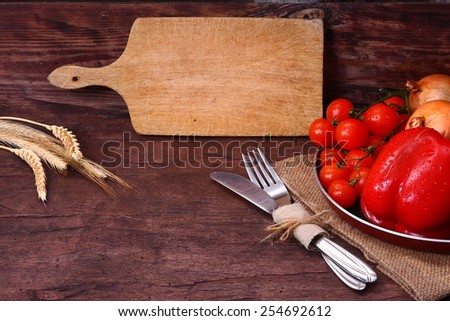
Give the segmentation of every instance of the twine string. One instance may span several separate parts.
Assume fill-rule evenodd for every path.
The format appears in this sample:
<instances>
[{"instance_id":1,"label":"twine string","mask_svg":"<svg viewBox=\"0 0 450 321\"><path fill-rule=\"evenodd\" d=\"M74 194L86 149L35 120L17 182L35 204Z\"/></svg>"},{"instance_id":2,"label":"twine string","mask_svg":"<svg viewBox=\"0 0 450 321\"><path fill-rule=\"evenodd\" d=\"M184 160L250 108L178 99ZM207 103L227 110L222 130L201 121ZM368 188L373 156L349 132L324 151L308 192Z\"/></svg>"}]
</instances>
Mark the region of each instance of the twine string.
<instances>
[{"instance_id":1,"label":"twine string","mask_svg":"<svg viewBox=\"0 0 450 321\"><path fill-rule=\"evenodd\" d=\"M328 210L324 210L311 216L300 203L294 203L282 207L276 210L273 215L274 219L274 224L269 225L264 229L270 234L265 237L263 241L268 240L272 242L277 239L282 242L286 241L294 236L296 229L302 225L309 224L314 224L323 227L330 220L326 218L326 214L331 212Z\"/></svg>"}]
</instances>

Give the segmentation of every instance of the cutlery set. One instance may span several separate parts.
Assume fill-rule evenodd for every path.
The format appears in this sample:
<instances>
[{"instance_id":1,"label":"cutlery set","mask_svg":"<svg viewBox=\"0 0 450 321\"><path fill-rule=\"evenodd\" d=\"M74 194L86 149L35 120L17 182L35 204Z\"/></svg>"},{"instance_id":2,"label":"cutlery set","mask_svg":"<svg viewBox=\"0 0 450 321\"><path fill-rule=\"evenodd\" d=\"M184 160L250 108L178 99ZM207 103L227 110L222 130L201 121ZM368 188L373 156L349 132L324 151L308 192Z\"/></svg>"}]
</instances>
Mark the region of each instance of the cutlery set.
<instances>
[{"instance_id":1,"label":"cutlery set","mask_svg":"<svg viewBox=\"0 0 450 321\"><path fill-rule=\"evenodd\" d=\"M309 216L301 204L292 202L287 188L265 157L262 151L258 148L250 151L242 157L249 179L230 172L212 172L211 178L273 216L275 222L288 212L287 217L305 218ZM328 238L327 232L317 225L309 223L300 225L294 229L294 236L309 250L318 250L327 264L343 283L355 290L363 290L367 284L376 281L377 277L376 273L364 262Z\"/></svg>"}]
</instances>

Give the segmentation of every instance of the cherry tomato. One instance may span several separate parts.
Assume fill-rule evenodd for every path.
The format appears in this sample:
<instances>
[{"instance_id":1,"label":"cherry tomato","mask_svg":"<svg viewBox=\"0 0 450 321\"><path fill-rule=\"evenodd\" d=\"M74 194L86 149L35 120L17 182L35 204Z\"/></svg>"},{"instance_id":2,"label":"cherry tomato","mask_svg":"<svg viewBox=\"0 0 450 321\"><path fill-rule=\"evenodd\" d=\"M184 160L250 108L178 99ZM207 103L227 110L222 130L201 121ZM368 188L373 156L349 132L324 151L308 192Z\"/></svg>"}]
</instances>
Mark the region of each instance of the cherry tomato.
<instances>
[{"instance_id":1,"label":"cherry tomato","mask_svg":"<svg viewBox=\"0 0 450 321\"><path fill-rule=\"evenodd\" d=\"M335 129L329 120L321 118L312 122L309 129L309 136L311 141L316 145L322 148L327 147L331 147L335 144L334 135Z\"/></svg>"},{"instance_id":2,"label":"cherry tomato","mask_svg":"<svg viewBox=\"0 0 450 321\"><path fill-rule=\"evenodd\" d=\"M361 148L366 146L368 142L369 132L367 125L363 122L357 119L350 118L341 122L336 128L335 135L339 145L343 147L346 150L351 150Z\"/></svg>"},{"instance_id":3,"label":"cherry tomato","mask_svg":"<svg viewBox=\"0 0 450 321\"><path fill-rule=\"evenodd\" d=\"M396 96L394 96L384 100L384 103L395 110L396 110L400 107L404 107L404 102L401 97Z\"/></svg>"},{"instance_id":4,"label":"cherry tomato","mask_svg":"<svg viewBox=\"0 0 450 321\"><path fill-rule=\"evenodd\" d=\"M325 148L320 152L319 156L320 162L320 166L331 165L339 163L343 161L344 160L344 156L341 151L335 148Z\"/></svg>"},{"instance_id":5,"label":"cherry tomato","mask_svg":"<svg viewBox=\"0 0 450 321\"><path fill-rule=\"evenodd\" d=\"M384 137L391 133L400 123L400 118L398 113L392 108L383 103L379 103L370 107L364 114L364 121L367 125L371 134L378 136Z\"/></svg>"},{"instance_id":6,"label":"cherry tomato","mask_svg":"<svg viewBox=\"0 0 450 321\"><path fill-rule=\"evenodd\" d=\"M387 142L383 141L384 138L377 136L372 135L370 136L369 137L368 147L369 149L373 149L372 151L372 155L373 159L376 159Z\"/></svg>"},{"instance_id":7,"label":"cherry tomato","mask_svg":"<svg viewBox=\"0 0 450 321\"><path fill-rule=\"evenodd\" d=\"M328 105L328 106L326 110L326 118L332 122L335 123L339 123L346 119L350 118L350 113L353 108L353 105L351 101L345 98L339 98L334 100Z\"/></svg>"},{"instance_id":8,"label":"cherry tomato","mask_svg":"<svg viewBox=\"0 0 450 321\"><path fill-rule=\"evenodd\" d=\"M328 190L330 197L340 205L345 208L349 208L353 206L356 202L357 198L357 194L356 192L347 180L339 179L332 182Z\"/></svg>"},{"instance_id":9,"label":"cherry tomato","mask_svg":"<svg viewBox=\"0 0 450 321\"><path fill-rule=\"evenodd\" d=\"M333 181L340 179L348 180L352 171L351 167L345 166L339 166L335 164L336 165L330 165L322 167L319 173L319 179L321 183L325 190L328 190L329 187Z\"/></svg>"},{"instance_id":10,"label":"cherry tomato","mask_svg":"<svg viewBox=\"0 0 450 321\"><path fill-rule=\"evenodd\" d=\"M370 171L370 169L365 167L360 167L357 169L353 170L353 171L350 175L349 180L350 184L354 189L358 196L359 197L361 196L362 190L366 180L366 178Z\"/></svg>"},{"instance_id":11,"label":"cherry tomato","mask_svg":"<svg viewBox=\"0 0 450 321\"><path fill-rule=\"evenodd\" d=\"M367 152L361 149L355 149L357 150L352 150L347 153L344 159L346 164L351 168L353 169L361 167L365 167L370 168L373 164L373 159L371 155Z\"/></svg>"}]
</instances>

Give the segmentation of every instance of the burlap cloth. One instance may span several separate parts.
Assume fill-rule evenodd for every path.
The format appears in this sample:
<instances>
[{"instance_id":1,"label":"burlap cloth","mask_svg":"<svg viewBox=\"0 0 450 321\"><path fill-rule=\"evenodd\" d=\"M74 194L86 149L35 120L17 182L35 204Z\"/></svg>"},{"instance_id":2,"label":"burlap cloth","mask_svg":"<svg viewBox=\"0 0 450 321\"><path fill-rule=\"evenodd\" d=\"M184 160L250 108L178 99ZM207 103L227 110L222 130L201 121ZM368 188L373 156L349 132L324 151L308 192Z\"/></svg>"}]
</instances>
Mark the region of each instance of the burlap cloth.
<instances>
[{"instance_id":1,"label":"burlap cloth","mask_svg":"<svg viewBox=\"0 0 450 321\"><path fill-rule=\"evenodd\" d=\"M428 253L399 247L376 239L355 228L342 219L329 205L317 186L313 172L312 155L300 155L275 163L274 167L287 186L294 201L302 204L311 215L325 211L327 214L321 223L328 230L362 251L366 259L376 264L378 269L397 283L415 300L437 300L442 299L450 295L450 255Z\"/></svg>"}]
</instances>

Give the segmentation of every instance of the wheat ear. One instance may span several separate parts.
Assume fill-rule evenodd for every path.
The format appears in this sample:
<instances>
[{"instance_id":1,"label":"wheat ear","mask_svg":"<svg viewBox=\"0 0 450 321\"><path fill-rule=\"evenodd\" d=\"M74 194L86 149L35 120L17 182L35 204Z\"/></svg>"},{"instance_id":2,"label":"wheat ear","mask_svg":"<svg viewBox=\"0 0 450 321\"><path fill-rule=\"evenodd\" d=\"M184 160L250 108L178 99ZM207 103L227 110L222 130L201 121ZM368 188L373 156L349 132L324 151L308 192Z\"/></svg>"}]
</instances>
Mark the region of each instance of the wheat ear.
<instances>
[{"instance_id":1,"label":"wheat ear","mask_svg":"<svg viewBox=\"0 0 450 321\"><path fill-rule=\"evenodd\" d=\"M51 169L59 174L66 175L68 171L68 163L61 157L54 152L48 149L44 148L40 145L32 141L18 137L14 135L4 135L0 137L0 142L10 147L21 148L31 150Z\"/></svg>"},{"instance_id":2,"label":"wheat ear","mask_svg":"<svg viewBox=\"0 0 450 321\"><path fill-rule=\"evenodd\" d=\"M35 182L38 195L39 199L41 199L45 204L47 194L46 185L46 177L44 169L40 159L38 155L34 152L32 150L20 148L12 148L4 146L0 146L1 149L4 149L9 151L16 155L26 162L32 169L35 177Z\"/></svg>"},{"instance_id":3,"label":"wheat ear","mask_svg":"<svg viewBox=\"0 0 450 321\"><path fill-rule=\"evenodd\" d=\"M43 127L52 132L53 135L61 141L67 152L69 156L75 160L79 160L83 158L83 155L76 137L73 132L62 126L50 125L22 118L14 117L9 117L5 116L0 118L0 120L10 120L23 122L31 124L38 126Z\"/></svg>"},{"instance_id":4,"label":"wheat ear","mask_svg":"<svg viewBox=\"0 0 450 321\"><path fill-rule=\"evenodd\" d=\"M79 144L74 134L63 126L49 125L22 118L3 116L0 119L0 142L10 147L20 148L34 151L35 154L52 169L62 174L66 173L69 165L76 170L92 181L98 184L106 193L116 197L114 190L107 184L106 179L111 179L125 187L134 190L136 190L124 180L110 172L100 165L84 157L81 152ZM35 128L20 123L26 123L45 128L51 132L53 136Z\"/></svg>"},{"instance_id":5,"label":"wheat ear","mask_svg":"<svg viewBox=\"0 0 450 321\"><path fill-rule=\"evenodd\" d=\"M61 126L51 125L49 127L54 136L58 138L62 142L68 153L70 157L77 161L82 159L83 155L80 149L79 143L76 137L73 132L68 130L68 129Z\"/></svg>"}]
</instances>

